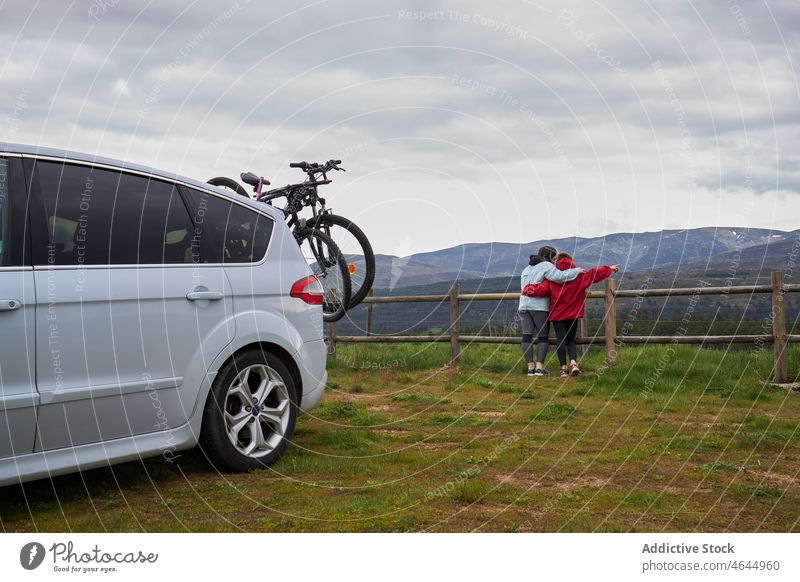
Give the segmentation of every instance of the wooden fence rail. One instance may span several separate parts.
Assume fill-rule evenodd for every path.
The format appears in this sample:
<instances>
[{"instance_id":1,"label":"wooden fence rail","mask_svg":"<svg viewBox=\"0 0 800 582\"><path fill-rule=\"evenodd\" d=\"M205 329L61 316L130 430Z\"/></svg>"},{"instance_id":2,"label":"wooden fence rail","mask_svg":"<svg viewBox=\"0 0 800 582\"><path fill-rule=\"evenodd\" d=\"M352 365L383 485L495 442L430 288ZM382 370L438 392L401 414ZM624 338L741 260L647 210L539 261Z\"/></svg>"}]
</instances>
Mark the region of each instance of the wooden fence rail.
<instances>
[{"instance_id":1,"label":"wooden fence rail","mask_svg":"<svg viewBox=\"0 0 800 582\"><path fill-rule=\"evenodd\" d=\"M583 345L605 345L606 363L611 366L617 362L617 344L727 344L734 343L773 344L774 357L773 378L775 382L783 383L788 381L786 350L787 343L800 342L800 335L786 334L784 303L784 293L800 292L800 284L785 284L783 271L772 272L770 285L751 285L720 287L704 286L693 288L678 288L617 290L614 279L606 279L605 291L589 291L586 299L603 299L605 304L604 323L605 332L603 336L577 338L577 343ZM726 335L618 336L616 326L616 298L662 297L694 297L703 295L760 294L770 293L772 297L772 308L769 319L771 333L748 335ZM365 343L369 342L392 343L408 342L423 343L434 342L451 343L451 364L458 365L462 343L518 344L520 339L516 337L464 335L460 333L461 302L519 300L520 293L502 293L462 294L456 281L447 295L425 295L369 296L364 299L368 311L366 336L344 336L336 334L336 324L328 324L329 353L335 354L337 342ZM384 303L402 303L419 302L449 303L449 328L441 335L376 335L372 333L372 313L373 305Z\"/></svg>"}]
</instances>

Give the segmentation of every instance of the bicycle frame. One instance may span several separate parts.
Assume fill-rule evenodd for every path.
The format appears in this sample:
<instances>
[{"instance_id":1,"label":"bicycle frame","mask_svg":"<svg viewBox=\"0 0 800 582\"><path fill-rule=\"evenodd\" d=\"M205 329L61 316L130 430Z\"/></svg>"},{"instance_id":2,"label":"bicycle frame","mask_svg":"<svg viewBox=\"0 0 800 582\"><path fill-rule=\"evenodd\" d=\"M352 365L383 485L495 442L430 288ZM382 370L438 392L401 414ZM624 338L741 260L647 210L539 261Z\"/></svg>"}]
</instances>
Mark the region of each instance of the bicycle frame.
<instances>
[{"instance_id":1,"label":"bicycle frame","mask_svg":"<svg viewBox=\"0 0 800 582\"><path fill-rule=\"evenodd\" d=\"M287 204L282 210L287 220L287 224L291 229L296 238L303 229L305 229L308 221L299 217L298 213L305 207L310 206L312 211L312 222L313 228L321 227L324 233L330 237L330 227L318 224L318 218L324 214L331 212L326 207L325 200L318 195L318 186L329 184L333 181L327 178L328 169L322 169L318 166L305 171L308 177L303 183L290 184L283 187L264 192L265 179L261 177L255 189L256 194L255 199L271 205L273 200L283 197L287 197ZM326 257L321 242L317 242L317 249L312 249L317 260L330 267L336 264L336 257ZM318 174L322 174L322 180L317 179Z\"/></svg>"},{"instance_id":2,"label":"bicycle frame","mask_svg":"<svg viewBox=\"0 0 800 582\"><path fill-rule=\"evenodd\" d=\"M287 197L287 204L283 211L288 218L287 223L290 228L302 224L297 212L303 207L310 206L312 211L312 221L322 214L328 211L325 204L325 200L318 195L317 186L329 184L333 182L323 174L323 180L307 180L301 183L292 184L270 191L262 193L263 185L263 178L259 183L256 192L256 199L270 205L272 200L283 197ZM311 194L298 193L308 189Z\"/></svg>"}]
</instances>

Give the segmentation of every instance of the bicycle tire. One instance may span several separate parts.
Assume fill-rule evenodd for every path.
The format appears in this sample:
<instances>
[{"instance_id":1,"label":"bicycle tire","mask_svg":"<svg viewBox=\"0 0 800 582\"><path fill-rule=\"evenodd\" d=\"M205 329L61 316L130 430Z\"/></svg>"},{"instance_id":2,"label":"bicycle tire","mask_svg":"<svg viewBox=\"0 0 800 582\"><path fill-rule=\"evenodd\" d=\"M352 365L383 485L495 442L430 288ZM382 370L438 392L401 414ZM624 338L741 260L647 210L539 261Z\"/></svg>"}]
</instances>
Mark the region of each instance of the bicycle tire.
<instances>
[{"instance_id":1,"label":"bicycle tire","mask_svg":"<svg viewBox=\"0 0 800 582\"><path fill-rule=\"evenodd\" d=\"M365 265L365 277L360 284L352 282L351 298L347 309L351 309L363 301L373 287L376 270L376 263L374 253L370 242L362 230L352 221L339 215L325 213L319 215L313 223L313 227L319 229L329 228L333 226L344 228L353 236L361 247ZM326 234L330 232L323 230Z\"/></svg>"},{"instance_id":2,"label":"bicycle tire","mask_svg":"<svg viewBox=\"0 0 800 582\"><path fill-rule=\"evenodd\" d=\"M238 194L250 198L250 196L246 189L239 184L236 180L226 177L213 177L206 182L212 185L226 188L234 191Z\"/></svg>"},{"instance_id":3,"label":"bicycle tire","mask_svg":"<svg viewBox=\"0 0 800 582\"><path fill-rule=\"evenodd\" d=\"M339 248L330 236L320 230L312 228L305 228L295 232L294 235L301 249L304 242L308 241L317 260L323 266L322 273L317 272L312 267L312 271L320 280L321 284L325 287L325 275L328 267L324 264L329 262L323 250L321 260L318 255L320 243L326 246L329 252L329 257L335 256L335 267L338 271L342 281L341 298L338 302L323 301L323 321L330 323L337 321L343 317L347 310L351 299L351 280L347 263Z\"/></svg>"}]
</instances>

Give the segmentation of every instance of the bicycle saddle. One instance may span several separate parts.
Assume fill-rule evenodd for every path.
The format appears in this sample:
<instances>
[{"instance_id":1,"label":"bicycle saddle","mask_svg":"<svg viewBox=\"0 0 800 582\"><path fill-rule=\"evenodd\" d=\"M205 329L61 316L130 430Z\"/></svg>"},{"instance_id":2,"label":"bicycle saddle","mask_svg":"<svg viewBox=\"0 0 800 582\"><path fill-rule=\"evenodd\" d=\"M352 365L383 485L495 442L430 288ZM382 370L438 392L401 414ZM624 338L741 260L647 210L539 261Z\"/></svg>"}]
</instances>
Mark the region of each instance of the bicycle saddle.
<instances>
[{"instance_id":1,"label":"bicycle saddle","mask_svg":"<svg viewBox=\"0 0 800 582\"><path fill-rule=\"evenodd\" d=\"M241 173L241 180L245 183L250 185L256 188L262 179L258 176L251 172ZM270 185L269 181L263 178L263 184L266 185Z\"/></svg>"}]
</instances>

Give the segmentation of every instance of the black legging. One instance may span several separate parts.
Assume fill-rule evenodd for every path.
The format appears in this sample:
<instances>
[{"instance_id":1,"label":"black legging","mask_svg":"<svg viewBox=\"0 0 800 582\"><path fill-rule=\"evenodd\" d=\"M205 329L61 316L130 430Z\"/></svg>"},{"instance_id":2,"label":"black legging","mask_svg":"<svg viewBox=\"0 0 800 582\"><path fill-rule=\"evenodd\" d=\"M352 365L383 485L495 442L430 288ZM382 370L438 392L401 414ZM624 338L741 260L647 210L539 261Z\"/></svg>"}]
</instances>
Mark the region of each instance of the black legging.
<instances>
[{"instance_id":1,"label":"black legging","mask_svg":"<svg viewBox=\"0 0 800 582\"><path fill-rule=\"evenodd\" d=\"M559 361L562 366L567 365L567 353L572 361L577 359L576 336L579 319L571 319L569 320L553 321L557 340L557 352Z\"/></svg>"}]
</instances>

